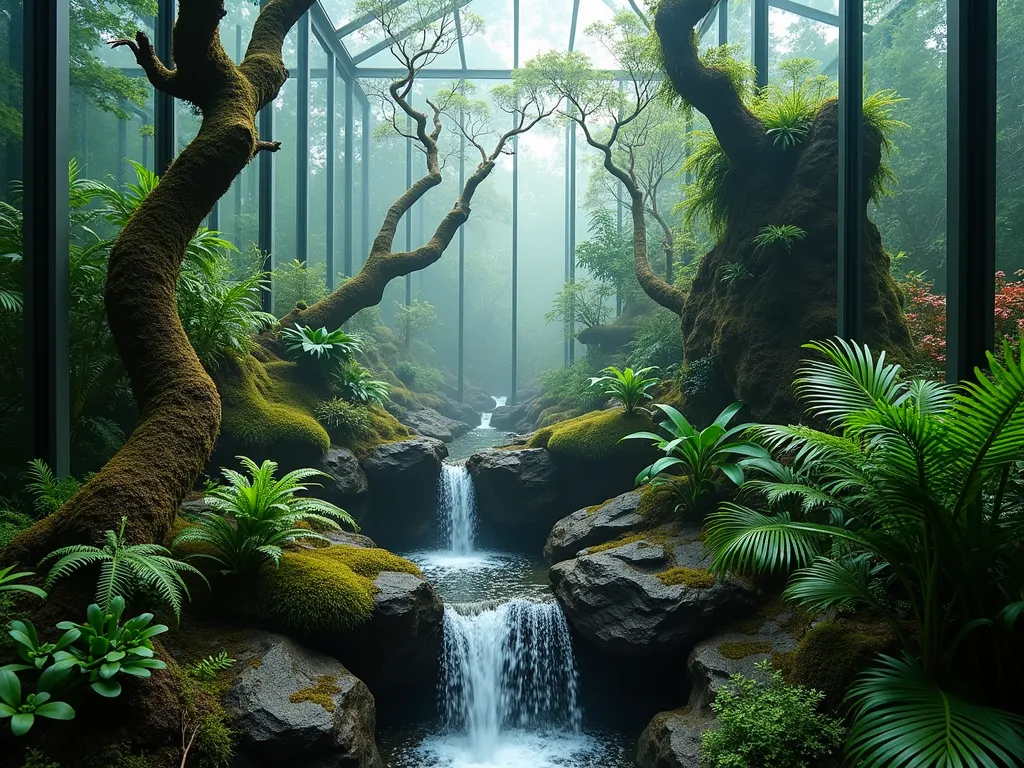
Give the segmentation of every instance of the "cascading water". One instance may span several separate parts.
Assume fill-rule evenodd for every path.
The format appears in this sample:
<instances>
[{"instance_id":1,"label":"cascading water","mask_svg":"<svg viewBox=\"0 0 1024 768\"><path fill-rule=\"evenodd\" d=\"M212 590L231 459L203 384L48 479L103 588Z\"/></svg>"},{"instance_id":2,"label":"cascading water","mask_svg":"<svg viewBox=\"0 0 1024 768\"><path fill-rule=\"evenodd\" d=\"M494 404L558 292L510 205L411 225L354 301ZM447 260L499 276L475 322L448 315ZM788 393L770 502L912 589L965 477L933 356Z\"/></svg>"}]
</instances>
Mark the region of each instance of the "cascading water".
<instances>
[{"instance_id":1,"label":"cascading water","mask_svg":"<svg viewBox=\"0 0 1024 768\"><path fill-rule=\"evenodd\" d=\"M492 400L494 400L495 406L496 408L505 406L507 403L507 396L491 396Z\"/></svg>"},{"instance_id":2,"label":"cascading water","mask_svg":"<svg viewBox=\"0 0 1024 768\"><path fill-rule=\"evenodd\" d=\"M493 753L502 730L512 729L559 730L578 733L582 714L578 705L578 678L568 625L558 603L516 599L502 604L484 603L453 605L445 608L441 693L446 725L450 733L465 733L475 753L482 759Z\"/></svg>"},{"instance_id":3,"label":"cascading water","mask_svg":"<svg viewBox=\"0 0 1024 768\"><path fill-rule=\"evenodd\" d=\"M494 429L491 426L491 421L493 413L489 412L481 413L481 422L476 429L480 429L487 430Z\"/></svg>"},{"instance_id":4,"label":"cascading water","mask_svg":"<svg viewBox=\"0 0 1024 768\"><path fill-rule=\"evenodd\" d=\"M467 556L472 554L474 549L476 516L475 495L471 476L465 465L444 463L439 480L438 503L442 543L453 556Z\"/></svg>"}]
</instances>

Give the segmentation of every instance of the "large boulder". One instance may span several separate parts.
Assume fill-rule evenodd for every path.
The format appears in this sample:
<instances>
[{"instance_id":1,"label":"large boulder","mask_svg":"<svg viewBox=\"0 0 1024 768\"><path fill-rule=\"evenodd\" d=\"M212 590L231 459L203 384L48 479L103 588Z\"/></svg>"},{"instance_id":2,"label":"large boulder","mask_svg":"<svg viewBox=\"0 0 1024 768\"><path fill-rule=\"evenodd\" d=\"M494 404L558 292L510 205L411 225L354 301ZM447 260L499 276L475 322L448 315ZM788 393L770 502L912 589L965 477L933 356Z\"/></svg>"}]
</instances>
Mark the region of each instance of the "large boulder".
<instances>
[{"instance_id":1,"label":"large boulder","mask_svg":"<svg viewBox=\"0 0 1024 768\"><path fill-rule=\"evenodd\" d=\"M411 428L421 435L448 442L469 431L472 427L468 424L448 417L431 408L423 408L418 410L406 410L398 416L399 421L406 426Z\"/></svg>"},{"instance_id":2,"label":"large boulder","mask_svg":"<svg viewBox=\"0 0 1024 768\"><path fill-rule=\"evenodd\" d=\"M379 695L383 689L416 686L434 686L437 680L439 659L443 642L443 604L432 585L424 579L408 573L383 571L374 580L376 591L373 612L369 621L338 639L336 651Z\"/></svg>"},{"instance_id":3,"label":"large boulder","mask_svg":"<svg viewBox=\"0 0 1024 768\"><path fill-rule=\"evenodd\" d=\"M292 766L302 768L381 768L382 762L375 744L375 701L367 686L334 658L305 648L284 636L252 630L243 639L245 651L237 654L237 672L224 697L224 704L239 736L240 764L246 766Z\"/></svg>"},{"instance_id":4,"label":"large boulder","mask_svg":"<svg viewBox=\"0 0 1024 768\"><path fill-rule=\"evenodd\" d=\"M638 742L637 755L637 768L700 768L699 753L701 732L715 727L716 721L711 705L719 689L735 674L741 674L748 678L764 679L763 673L757 669L757 664L770 657L772 653L790 653L798 646L795 637L785 626L792 617L792 613L784 613L771 618L762 618L753 631L728 631L698 643L688 656L687 665L691 686L689 699L686 708L658 713L643 732Z\"/></svg>"},{"instance_id":5,"label":"large boulder","mask_svg":"<svg viewBox=\"0 0 1024 768\"><path fill-rule=\"evenodd\" d=\"M639 529L645 523L638 511L641 501L641 491L632 491L611 499L603 504L581 509L557 521L551 531L544 547L544 556L551 564L575 557L583 549L609 541L627 532Z\"/></svg>"},{"instance_id":6,"label":"large boulder","mask_svg":"<svg viewBox=\"0 0 1024 768\"><path fill-rule=\"evenodd\" d=\"M700 768L700 750L701 732L713 726L714 720L711 716L688 709L689 708L658 713L642 733L637 746L636 765L640 768Z\"/></svg>"},{"instance_id":7,"label":"large boulder","mask_svg":"<svg viewBox=\"0 0 1024 768\"><path fill-rule=\"evenodd\" d=\"M520 403L516 405L506 406L492 407L491 426L497 429L505 431L510 431L518 429L518 426L528 417L529 406L525 403Z\"/></svg>"},{"instance_id":8,"label":"large boulder","mask_svg":"<svg viewBox=\"0 0 1024 768\"><path fill-rule=\"evenodd\" d=\"M478 520L484 533L503 540L541 540L562 514L556 464L545 449L516 449L511 450L491 450L472 455L466 463L472 476L476 495Z\"/></svg>"},{"instance_id":9,"label":"large boulder","mask_svg":"<svg viewBox=\"0 0 1024 768\"><path fill-rule=\"evenodd\" d=\"M752 606L754 597L752 589L734 578L716 579L706 570L708 563L702 550L698 528L675 531L662 528L643 534L637 534L617 545L603 545L590 553L555 564L549 571L556 595L571 623L585 639L606 653L628 656L642 656L686 649L710 635L725 622Z\"/></svg>"},{"instance_id":10,"label":"large boulder","mask_svg":"<svg viewBox=\"0 0 1024 768\"><path fill-rule=\"evenodd\" d=\"M443 460L447 455L447 448L442 441L426 437L418 437L408 440L386 443L377 447L361 464L369 480L371 497L370 510L360 521L366 533L390 548L430 542L435 523L437 486Z\"/></svg>"},{"instance_id":11,"label":"large boulder","mask_svg":"<svg viewBox=\"0 0 1024 768\"><path fill-rule=\"evenodd\" d=\"M322 480L322 490L320 494L324 499L345 509L357 517L361 517L368 508L370 500L370 489L368 477L355 454L346 448L332 446L320 461L318 468L329 477Z\"/></svg>"},{"instance_id":12,"label":"large boulder","mask_svg":"<svg viewBox=\"0 0 1024 768\"><path fill-rule=\"evenodd\" d=\"M469 402L461 402L446 394L439 395L440 405L437 410L444 416L455 421L464 423L468 428L474 428L480 424L480 413ZM489 411L492 409L488 407L484 411Z\"/></svg>"}]
</instances>

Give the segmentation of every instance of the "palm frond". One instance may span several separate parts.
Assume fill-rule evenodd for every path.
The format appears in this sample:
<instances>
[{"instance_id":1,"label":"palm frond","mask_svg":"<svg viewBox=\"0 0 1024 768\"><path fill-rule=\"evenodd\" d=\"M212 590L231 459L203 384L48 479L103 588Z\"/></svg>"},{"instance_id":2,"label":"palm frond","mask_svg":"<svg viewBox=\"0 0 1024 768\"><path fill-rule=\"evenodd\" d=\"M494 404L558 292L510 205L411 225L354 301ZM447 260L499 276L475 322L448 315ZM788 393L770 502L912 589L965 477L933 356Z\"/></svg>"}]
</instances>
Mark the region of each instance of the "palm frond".
<instances>
[{"instance_id":1,"label":"palm frond","mask_svg":"<svg viewBox=\"0 0 1024 768\"><path fill-rule=\"evenodd\" d=\"M798 397L807 403L809 412L835 423L841 423L852 413L875 408L881 404L894 404L907 388L900 380L900 365L885 363L885 352L881 353L876 361L868 345L860 347L838 337L829 341L807 343L803 347L821 353L827 360L807 360L798 372L795 387Z\"/></svg>"}]
</instances>

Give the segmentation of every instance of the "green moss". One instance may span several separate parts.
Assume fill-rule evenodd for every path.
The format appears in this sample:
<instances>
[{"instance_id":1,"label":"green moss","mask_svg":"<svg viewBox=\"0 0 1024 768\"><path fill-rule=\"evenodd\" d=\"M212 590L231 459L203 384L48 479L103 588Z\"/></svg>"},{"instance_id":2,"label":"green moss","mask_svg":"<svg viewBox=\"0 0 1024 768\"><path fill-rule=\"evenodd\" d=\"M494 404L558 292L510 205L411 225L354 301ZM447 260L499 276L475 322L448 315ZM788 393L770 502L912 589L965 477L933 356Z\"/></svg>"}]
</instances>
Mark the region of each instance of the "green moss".
<instances>
[{"instance_id":1,"label":"green moss","mask_svg":"<svg viewBox=\"0 0 1024 768\"><path fill-rule=\"evenodd\" d=\"M259 361L250 354L225 363L217 374L223 409L222 431L231 444L232 450L249 455L262 455L271 450L278 455L321 455L331 446L328 433L315 418L314 411L320 399L305 379L297 364L278 360Z\"/></svg>"},{"instance_id":2,"label":"green moss","mask_svg":"<svg viewBox=\"0 0 1024 768\"><path fill-rule=\"evenodd\" d=\"M593 412L543 428L537 431L528 443L528 447L546 447L554 456L587 461L598 461L642 455L650 450L644 441L619 442L621 438L634 432L653 429L649 418L641 414L628 414L615 410Z\"/></svg>"},{"instance_id":3,"label":"green moss","mask_svg":"<svg viewBox=\"0 0 1024 768\"><path fill-rule=\"evenodd\" d=\"M428 408L435 410L439 410L442 404L440 398L436 395L425 393L419 393L415 396L421 404Z\"/></svg>"},{"instance_id":4,"label":"green moss","mask_svg":"<svg viewBox=\"0 0 1024 768\"><path fill-rule=\"evenodd\" d=\"M411 432L392 415L378 406L368 409L370 425L369 432L363 436L355 437L342 444L351 450L359 458L364 458L369 455L379 446L384 443L400 441L407 439L411 436Z\"/></svg>"},{"instance_id":5,"label":"green moss","mask_svg":"<svg viewBox=\"0 0 1024 768\"><path fill-rule=\"evenodd\" d=\"M36 749L30 749L26 752L22 768L61 768L59 763L50 760L40 751Z\"/></svg>"},{"instance_id":6,"label":"green moss","mask_svg":"<svg viewBox=\"0 0 1024 768\"><path fill-rule=\"evenodd\" d=\"M614 501L617 497L613 497L602 502L598 504L587 507L586 511L588 515L592 514L605 507L609 504Z\"/></svg>"},{"instance_id":7,"label":"green moss","mask_svg":"<svg viewBox=\"0 0 1024 768\"><path fill-rule=\"evenodd\" d=\"M772 644L767 641L737 641L733 642L723 642L717 647L718 652L722 657L733 660L739 660L753 655L770 653L772 649Z\"/></svg>"},{"instance_id":8,"label":"green moss","mask_svg":"<svg viewBox=\"0 0 1024 768\"><path fill-rule=\"evenodd\" d=\"M210 681L200 681L189 675L183 668L175 665L173 673L177 676L181 692L181 704L183 716L183 736L193 742L189 752L188 765L197 768L228 768L234 755L235 735L229 724L229 718L220 702L230 683L224 676Z\"/></svg>"},{"instance_id":9,"label":"green moss","mask_svg":"<svg viewBox=\"0 0 1024 768\"><path fill-rule=\"evenodd\" d=\"M708 571L704 569L698 569L682 566L675 566L657 574L662 583L668 586L677 585L685 586L694 589L707 589L713 587L716 582L715 577Z\"/></svg>"},{"instance_id":10,"label":"green moss","mask_svg":"<svg viewBox=\"0 0 1024 768\"><path fill-rule=\"evenodd\" d=\"M824 693L824 705L832 710L839 707L846 692L856 675L869 666L876 655L889 649L894 645L894 636L886 626L844 620L820 623L809 630L800 641L793 657L789 678L792 683L814 688Z\"/></svg>"},{"instance_id":11,"label":"green moss","mask_svg":"<svg viewBox=\"0 0 1024 768\"><path fill-rule=\"evenodd\" d=\"M254 598L257 614L284 632L297 632L300 636L329 637L353 628L367 621L372 613L377 589L373 581L381 571L398 571L420 575L419 569L412 563L385 550L361 548L347 545L285 553L278 568L266 568L260 573Z\"/></svg>"},{"instance_id":12,"label":"green moss","mask_svg":"<svg viewBox=\"0 0 1024 768\"><path fill-rule=\"evenodd\" d=\"M297 691L289 696L289 701L293 703L310 702L318 705L328 712L334 713L335 707L334 696L343 691L337 684L337 678L331 674L316 678L314 685Z\"/></svg>"},{"instance_id":13,"label":"green moss","mask_svg":"<svg viewBox=\"0 0 1024 768\"><path fill-rule=\"evenodd\" d=\"M675 509L679 501L678 493L674 485L647 485L643 488L640 502L637 509L637 513L651 523L670 520L676 518Z\"/></svg>"},{"instance_id":14,"label":"green moss","mask_svg":"<svg viewBox=\"0 0 1024 768\"><path fill-rule=\"evenodd\" d=\"M151 768L149 760L142 756L132 754L127 747L120 745L106 747L89 753L76 763L77 768Z\"/></svg>"}]
</instances>

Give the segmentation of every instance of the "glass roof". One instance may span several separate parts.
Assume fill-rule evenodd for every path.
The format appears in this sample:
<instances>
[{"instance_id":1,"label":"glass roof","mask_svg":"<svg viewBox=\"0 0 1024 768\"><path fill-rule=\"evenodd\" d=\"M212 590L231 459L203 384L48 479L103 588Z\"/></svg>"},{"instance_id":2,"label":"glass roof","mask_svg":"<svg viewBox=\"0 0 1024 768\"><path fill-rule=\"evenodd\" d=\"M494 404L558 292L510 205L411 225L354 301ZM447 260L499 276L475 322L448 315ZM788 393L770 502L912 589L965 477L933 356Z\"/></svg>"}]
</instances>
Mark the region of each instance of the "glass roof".
<instances>
[{"instance_id":1,"label":"glass roof","mask_svg":"<svg viewBox=\"0 0 1024 768\"><path fill-rule=\"evenodd\" d=\"M610 22L618 12L626 11L643 15L636 0L519 0L519 63L524 62L536 54L549 50L579 50L585 52L597 67L612 68L614 63L610 54L586 36L583 31L594 22ZM439 57L427 68L435 70L465 69L470 71L509 70L515 66L515 23L514 0L452 0L455 5L483 19L485 29L464 39L461 44ZM321 0L321 4L334 24L342 43L358 68L392 68L396 65L383 34L372 19L356 11L357 0ZM397 5L416 0L389 0Z\"/></svg>"}]
</instances>

